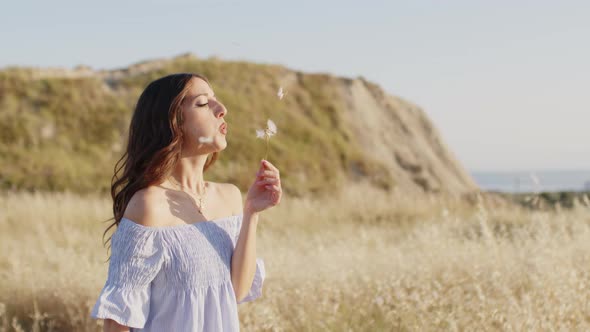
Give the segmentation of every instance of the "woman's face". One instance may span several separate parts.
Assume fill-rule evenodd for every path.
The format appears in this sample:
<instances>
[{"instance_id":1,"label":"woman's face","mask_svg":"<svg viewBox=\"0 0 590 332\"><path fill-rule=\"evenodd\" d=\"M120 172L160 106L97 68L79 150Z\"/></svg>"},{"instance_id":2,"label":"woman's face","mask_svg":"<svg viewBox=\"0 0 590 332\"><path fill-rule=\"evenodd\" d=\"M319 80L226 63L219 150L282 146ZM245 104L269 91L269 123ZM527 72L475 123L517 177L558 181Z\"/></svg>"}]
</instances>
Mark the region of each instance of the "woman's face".
<instances>
[{"instance_id":1,"label":"woman's face","mask_svg":"<svg viewBox=\"0 0 590 332\"><path fill-rule=\"evenodd\" d=\"M225 106L219 102L215 96L213 91L207 82L194 76L189 83L190 87L181 107L184 121L183 126L183 131L185 139L183 143L183 149L190 151L198 151L198 154L207 154L225 149L227 145L226 137L219 126L226 122L224 118L227 112ZM210 137L210 141L200 140L201 137L206 139Z\"/></svg>"}]
</instances>

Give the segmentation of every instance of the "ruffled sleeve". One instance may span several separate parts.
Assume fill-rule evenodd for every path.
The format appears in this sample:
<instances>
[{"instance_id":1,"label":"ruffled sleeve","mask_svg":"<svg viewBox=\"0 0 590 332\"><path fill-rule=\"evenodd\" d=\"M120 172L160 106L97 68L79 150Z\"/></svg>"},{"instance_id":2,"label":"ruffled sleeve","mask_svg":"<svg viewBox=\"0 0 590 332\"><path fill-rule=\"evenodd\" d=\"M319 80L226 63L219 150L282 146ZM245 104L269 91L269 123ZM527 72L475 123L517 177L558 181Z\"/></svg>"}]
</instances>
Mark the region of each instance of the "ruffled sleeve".
<instances>
[{"instance_id":1,"label":"ruffled sleeve","mask_svg":"<svg viewBox=\"0 0 590 332\"><path fill-rule=\"evenodd\" d=\"M147 320L150 307L151 284L161 268L165 257L164 248L160 232L155 229L137 224L127 219L122 219L111 239L111 254L106 282L91 312L91 317L102 319L112 319L122 325L135 328L143 328Z\"/></svg>"},{"instance_id":2,"label":"ruffled sleeve","mask_svg":"<svg viewBox=\"0 0 590 332\"><path fill-rule=\"evenodd\" d=\"M252 301L262 296L262 292L263 284L266 278L266 271L264 261L262 258L258 257L256 259L256 268L255 275L253 280L252 285L246 297L241 300L237 302L239 304ZM242 223L243 214L239 214L237 218L237 222L234 226L233 231L233 244L235 249L239 235Z\"/></svg>"}]
</instances>

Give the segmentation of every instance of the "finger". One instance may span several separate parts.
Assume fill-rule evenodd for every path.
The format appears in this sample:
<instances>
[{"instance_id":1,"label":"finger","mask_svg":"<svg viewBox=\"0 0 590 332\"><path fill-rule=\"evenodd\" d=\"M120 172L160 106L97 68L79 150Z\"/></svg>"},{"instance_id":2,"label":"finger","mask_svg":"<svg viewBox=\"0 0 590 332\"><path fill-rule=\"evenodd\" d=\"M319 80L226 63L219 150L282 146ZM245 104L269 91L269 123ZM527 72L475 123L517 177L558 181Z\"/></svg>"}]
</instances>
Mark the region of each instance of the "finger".
<instances>
[{"instance_id":1,"label":"finger","mask_svg":"<svg viewBox=\"0 0 590 332\"><path fill-rule=\"evenodd\" d=\"M270 179L266 180L260 180L255 182L257 186L258 185L260 186L265 185L263 186L270 185L279 185L279 182L275 179Z\"/></svg>"},{"instance_id":2,"label":"finger","mask_svg":"<svg viewBox=\"0 0 590 332\"><path fill-rule=\"evenodd\" d=\"M278 205L280 202L281 196L280 198L280 193L275 192L274 191L271 195L273 201L273 205Z\"/></svg>"},{"instance_id":3,"label":"finger","mask_svg":"<svg viewBox=\"0 0 590 332\"><path fill-rule=\"evenodd\" d=\"M280 190L279 191L279 186L275 185L265 185L265 189L266 188L269 190L279 192Z\"/></svg>"},{"instance_id":4,"label":"finger","mask_svg":"<svg viewBox=\"0 0 590 332\"><path fill-rule=\"evenodd\" d=\"M282 197L282 193L279 189L279 191L273 191L272 190L271 195L273 202L274 205L278 205L280 202Z\"/></svg>"},{"instance_id":5,"label":"finger","mask_svg":"<svg viewBox=\"0 0 590 332\"><path fill-rule=\"evenodd\" d=\"M267 179L262 179L257 181L258 184L261 185L275 185L280 187L281 185L280 181L279 179L271 178L265 178Z\"/></svg>"},{"instance_id":6,"label":"finger","mask_svg":"<svg viewBox=\"0 0 590 332\"><path fill-rule=\"evenodd\" d=\"M262 172L268 168L263 164L261 164L257 172L259 173Z\"/></svg>"},{"instance_id":7,"label":"finger","mask_svg":"<svg viewBox=\"0 0 590 332\"><path fill-rule=\"evenodd\" d=\"M257 176L264 175L270 175L274 174L273 171L269 170L262 170L258 172L257 171Z\"/></svg>"},{"instance_id":8,"label":"finger","mask_svg":"<svg viewBox=\"0 0 590 332\"><path fill-rule=\"evenodd\" d=\"M272 184L279 184L279 179L273 178L265 178L257 181L257 182L261 183Z\"/></svg>"},{"instance_id":9,"label":"finger","mask_svg":"<svg viewBox=\"0 0 590 332\"><path fill-rule=\"evenodd\" d=\"M279 172L278 168L276 168L273 164L266 160L265 160L263 164L269 169L273 170L278 174Z\"/></svg>"},{"instance_id":10,"label":"finger","mask_svg":"<svg viewBox=\"0 0 590 332\"><path fill-rule=\"evenodd\" d=\"M275 167L271 165L267 167L267 169L278 175L279 174L279 170Z\"/></svg>"},{"instance_id":11,"label":"finger","mask_svg":"<svg viewBox=\"0 0 590 332\"><path fill-rule=\"evenodd\" d=\"M265 170L265 171L257 173L257 178L264 178L268 177L273 178L278 178L278 175L273 171L269 170Z\"/></svg>"},{"instance_id":12,"label":"finger","mask_svg":"<svg viewBox=\"0 0 590 332\"><path fill-rule=\"evenodd\" d=\"M275 174L268 174L266 175L262 175L257 178L259 180L275 180L280 181L281 179Z\"/></svg>"}]
</instances>

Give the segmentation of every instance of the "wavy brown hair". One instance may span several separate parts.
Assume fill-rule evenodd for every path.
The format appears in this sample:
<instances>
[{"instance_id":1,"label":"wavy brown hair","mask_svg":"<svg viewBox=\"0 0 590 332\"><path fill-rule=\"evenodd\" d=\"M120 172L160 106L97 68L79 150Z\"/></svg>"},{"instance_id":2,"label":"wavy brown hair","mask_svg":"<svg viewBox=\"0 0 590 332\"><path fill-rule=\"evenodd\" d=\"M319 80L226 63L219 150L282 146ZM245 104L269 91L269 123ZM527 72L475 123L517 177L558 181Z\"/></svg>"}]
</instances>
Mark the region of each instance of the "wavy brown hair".
<instances>
[{"instance_id":1,"label":"wavy brown hair","mask_svg":"<svg viewBox=\"0 0 590 332\"><path fill-rule=\"evenodd\" d=\"M189 82L195 77L211 83L203 75L192 73L178 73L159 78L148 84L140 96L134 110L130 124L127 146L123 155L116 164L111 182L111 196L113 200L113 218L106 219L115 221L103 232L103 246L111 240L112 235L104 242L104 237L110 229L119 225L127 205L135 192L154 184L161 183L173 170L180 158L183 139L181 127L183 122L181 106L190 86ZM218 159L218 152L214 152L204 165L204 172Z\"/></svg>"}]
</instances>

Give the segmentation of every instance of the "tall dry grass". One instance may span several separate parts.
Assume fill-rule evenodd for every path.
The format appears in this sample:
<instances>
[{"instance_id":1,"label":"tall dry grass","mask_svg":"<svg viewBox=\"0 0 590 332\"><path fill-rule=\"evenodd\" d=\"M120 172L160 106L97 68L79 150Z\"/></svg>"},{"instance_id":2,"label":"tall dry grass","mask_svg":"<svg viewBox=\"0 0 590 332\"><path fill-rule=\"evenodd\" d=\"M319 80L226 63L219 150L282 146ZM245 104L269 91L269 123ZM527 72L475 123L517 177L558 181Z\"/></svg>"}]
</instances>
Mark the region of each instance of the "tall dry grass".
<instances>
[{"instance_id":1,"label":"tall dry grass","mask_svg":"<svg viewBox=\"0 0 590 332\"><path fill-rule=\"evenodd\" d=\"M419 197L398 193L384 194L364 185L356 185L337 195L316 200L284 198L280 206L262 213L259 226L258 255L266 261L267 275L262 298L239 306L241 323L243 331L385 331L496 330L511 331L534 330L590 330L590 207L580 203L572 210L530 211L507 205L492 205L482 200L474 208L458 199L438 197ZM4 193L0 202L0 331L101 331L100 322L89 318L89 312L106 278L106 252L101 243L101 235L106 225L98 222L109 217L110 200L104 197L63 194Z\"/></svg>"}]
</instances>

